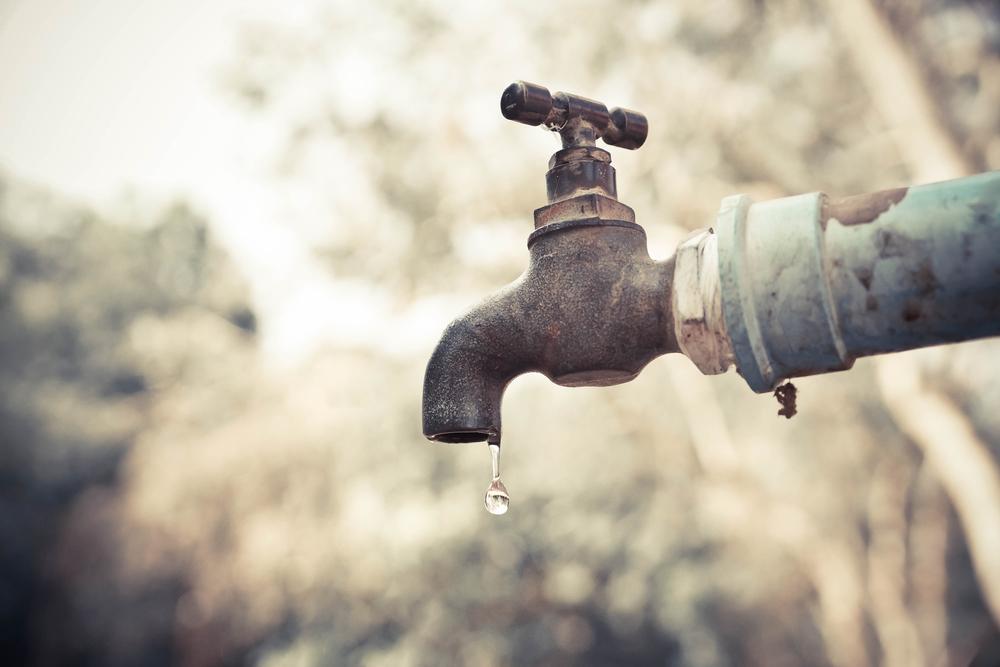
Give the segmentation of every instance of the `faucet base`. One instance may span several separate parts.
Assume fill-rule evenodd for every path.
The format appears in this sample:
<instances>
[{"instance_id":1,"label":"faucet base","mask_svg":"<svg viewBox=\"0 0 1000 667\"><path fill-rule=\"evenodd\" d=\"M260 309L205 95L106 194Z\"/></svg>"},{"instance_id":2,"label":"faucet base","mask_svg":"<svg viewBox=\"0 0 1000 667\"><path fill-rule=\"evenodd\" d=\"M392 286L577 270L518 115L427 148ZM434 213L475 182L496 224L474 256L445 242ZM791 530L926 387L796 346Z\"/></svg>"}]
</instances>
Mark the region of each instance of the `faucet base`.
<instances>
[{"instance_id":1,"label":"faucet base","mask_svg":"<svg viewBox=\"0 0 1000 667\"><path fill-rule=\"evenodd\" d=\"M552 378L553 383L567 387L598 387L611 386L628 382L637 377L638 373L627 370L605 369L570 373Z\"/></svg>"},{"instance_id":2,"label":"faucet base","mask_svg":"<svg viewBox=\"0 0 1000 667\"><path fill-rule=\"evenodd\" d=\"M599 193L585 193L574 197L549 204L535 210L534 217L536 230L550 224L573 220L592 218L607 220L621 220L635 223L635 215L633 209L617 200Z\"/></svg>"}]
</instances>

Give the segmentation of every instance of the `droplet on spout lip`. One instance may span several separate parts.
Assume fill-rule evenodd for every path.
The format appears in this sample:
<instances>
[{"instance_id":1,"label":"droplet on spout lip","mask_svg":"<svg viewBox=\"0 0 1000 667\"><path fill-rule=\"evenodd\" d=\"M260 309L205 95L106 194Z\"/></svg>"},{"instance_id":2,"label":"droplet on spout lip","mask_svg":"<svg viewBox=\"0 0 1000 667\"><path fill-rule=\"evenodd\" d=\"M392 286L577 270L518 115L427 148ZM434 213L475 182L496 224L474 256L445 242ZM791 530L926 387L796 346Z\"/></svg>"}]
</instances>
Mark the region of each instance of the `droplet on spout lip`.
<instances>
[{"instance_id":1,"label":"droplet on spout lip","mask_svg":"<svg viewBox=\"0 0 1000 667\"><path fill-rule=\"evenodd\" d=\"M486 508L491 514L498 515L505 514L509 508L510 498L505 486L501 480L498 478L492 481L485 494L485 504Z\"/></svg>"}]
</instances>

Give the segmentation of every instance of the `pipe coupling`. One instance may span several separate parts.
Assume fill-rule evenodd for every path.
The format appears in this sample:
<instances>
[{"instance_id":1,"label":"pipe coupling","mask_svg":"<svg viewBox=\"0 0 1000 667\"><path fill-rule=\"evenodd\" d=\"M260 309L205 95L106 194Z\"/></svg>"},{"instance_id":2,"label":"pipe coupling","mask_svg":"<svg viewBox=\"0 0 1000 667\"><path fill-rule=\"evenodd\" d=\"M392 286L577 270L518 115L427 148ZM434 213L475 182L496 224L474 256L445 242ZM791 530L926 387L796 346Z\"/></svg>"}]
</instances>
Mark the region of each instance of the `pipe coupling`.
<instances>
[{"instance_id":1,"label":"pipe coupling","mask_svg":"<svg viewBox=\"0 0 1000 667\"><path fill-rule=\"evenodd\" d=\"M768 392L784 379L850 368L853 362L845 347L830 286L828 259L825 252L822 220L823 194L813 193L754 203L745 194L724 198L717 218L719 270L723 316L738 371L755 392Z\"/></svg>"},{"instance_id":2,"label":"pipe coupling","mask_svg":"<svg viewBox=\"0 0 1000 667\"><path fill-rule=\"evenodd\" d=\"M695 231L683 241L676 251L672 297L672 308L676 335L679 348L696 366L704 374L711 375L724 373L733 362L733 355L723 316L719 274L718 249L718 238L712 229Z\"/></svg>"}]
</instances>

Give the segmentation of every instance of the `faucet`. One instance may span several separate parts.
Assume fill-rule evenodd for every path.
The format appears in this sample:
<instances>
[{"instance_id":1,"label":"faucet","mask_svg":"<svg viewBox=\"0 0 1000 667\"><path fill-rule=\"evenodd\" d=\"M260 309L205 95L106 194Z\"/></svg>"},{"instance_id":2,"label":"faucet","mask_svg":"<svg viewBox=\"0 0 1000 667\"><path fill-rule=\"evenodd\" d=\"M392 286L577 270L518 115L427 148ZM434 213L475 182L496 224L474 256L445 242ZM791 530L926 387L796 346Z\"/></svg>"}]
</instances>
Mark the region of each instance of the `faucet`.
<instances>
[{"instance_id":1,"label":"faucet","mask_svg":"<svg viewBox=\"0 0 1000 667\"><path fill-rule=\"evenodd\" d=\"M501 400L508 382L525 372L540 372L562 386L607 386L631 381L654 357L681 351L705 374L721 374L733 365L754 392L770 392L788 378L849 369L858 357L1000 334L1000 172L837 199L818 192L757 203L741 194L725 198L712 227L694 231L668 260L654 261L648 254L645 234L632 209L619 201L610 154L595 143L635 150L645 142L649 127L643 114L571 94L517 81L501 95L501 113L509 120L558 132L564 146L551 157L546 175L548 203L534 212L535 230L528 235L529 262L524 274L448 325L426 368L423 399L423 434L431 440L448 443L501 442Z\"/></svg>"},{"instance_id":2,"label":"faucet","mask_svg":"<svg viewBox=\"0 0 1000 667\"><path fill-rule=\"evenodd\" d=\"M501 96L501 111L507 119L533 126L542 125L560 134L563 148L551 157L546 177L548 204L534 211L535 230L528 235L529 262L524 274L448 325L428 364L424 382L423 431L429 439L447 443L499 442L501 431L500 406L505 387L516 376L536 370L562 386L605 386L631 381L653 358L676 349L670 301L673 261L655 262L648 254L645 231L635 221L634 211L617 199L615 172L609 152L595 145L600 138L608 145L634 150L643 145L649 128L645 117L638 112L619 108L609 110L603 103L568 93L552 94L542 86L519 81L509 86Z\"/></svg>"}]
</instances>

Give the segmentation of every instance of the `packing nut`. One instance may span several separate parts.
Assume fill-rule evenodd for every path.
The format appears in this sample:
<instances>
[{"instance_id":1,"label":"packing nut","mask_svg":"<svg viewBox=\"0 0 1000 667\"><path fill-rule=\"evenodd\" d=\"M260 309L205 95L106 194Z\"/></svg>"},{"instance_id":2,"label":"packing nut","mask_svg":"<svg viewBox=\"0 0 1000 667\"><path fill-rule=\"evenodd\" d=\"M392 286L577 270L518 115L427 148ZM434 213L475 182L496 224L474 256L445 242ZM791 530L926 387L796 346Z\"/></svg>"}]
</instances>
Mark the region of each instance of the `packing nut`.
<instances>
[{"instance_id":1,"label":"packing nut","mask_svg":"<svg viewBox=\"0 0 1000 667\"><path fill-rule=\"evenodd\" d=\"M717 237L711 229L695 231L679 246L675 256L674 280L672 290L672 305L676 339L681 350L703 374L710 375L724 373L733 362L731 346L726 332L722 311L718 264Z\"/></svg>"}]
</instances>

